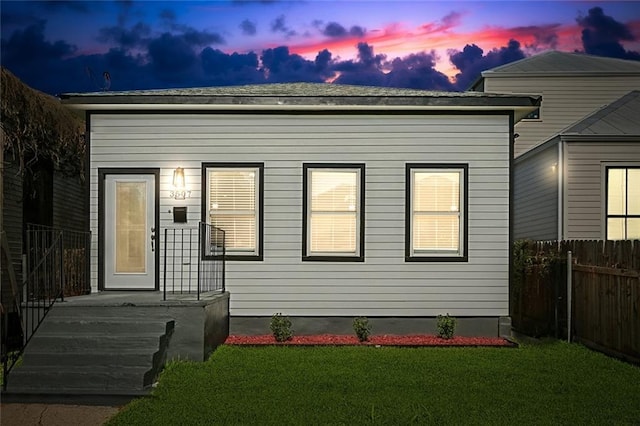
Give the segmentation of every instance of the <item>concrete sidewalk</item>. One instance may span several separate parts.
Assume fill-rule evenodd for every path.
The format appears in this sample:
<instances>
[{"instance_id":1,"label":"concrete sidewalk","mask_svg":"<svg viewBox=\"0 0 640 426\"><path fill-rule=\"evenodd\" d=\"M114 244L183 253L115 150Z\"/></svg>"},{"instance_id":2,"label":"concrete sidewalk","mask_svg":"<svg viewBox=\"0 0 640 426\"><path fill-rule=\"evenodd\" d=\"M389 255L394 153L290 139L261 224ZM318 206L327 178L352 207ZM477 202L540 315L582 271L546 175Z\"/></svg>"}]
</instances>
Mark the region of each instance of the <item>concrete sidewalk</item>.
<instances>
[{"instance_id":1,"label":"concrete sidewalk","mask_svg":"<svg viewBox=\"0 0 640 426\"><path fill-rule=\"evenodd\" d=\"M66 426L70 425L85 426L97 426L102 425L119 411L121 407L54 404L26 403L2 403L0 406L0 425L5 426L28 426L32 425L53 426Z\"/></svg>"}]
</instances>

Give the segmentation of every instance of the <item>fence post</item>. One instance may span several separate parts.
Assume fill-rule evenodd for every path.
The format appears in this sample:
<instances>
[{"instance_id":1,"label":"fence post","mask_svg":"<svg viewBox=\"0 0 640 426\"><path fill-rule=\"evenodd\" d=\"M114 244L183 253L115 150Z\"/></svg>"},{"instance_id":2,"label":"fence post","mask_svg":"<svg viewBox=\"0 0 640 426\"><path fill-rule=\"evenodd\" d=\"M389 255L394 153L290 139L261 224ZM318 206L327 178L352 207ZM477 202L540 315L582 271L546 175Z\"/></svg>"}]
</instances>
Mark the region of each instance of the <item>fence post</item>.
<instances>
[{"instance_id":1,"label":"fence post","mask_svg":"<svg viewBox=\"0 0 640 426\"><path fill-rule=\"evenodd\" d=\"M60 254L59 252L60 260L59 258L60 276L60 293L61 301L64 302L65 280L65 272L64 249L64 233L65 232L61 231L59 237L59 246Z\"/></svg>"},{"instance_id":2,"label":"fence post","mask_svg":"<svg viewBox=\"0 0 640 426\"><path fill-rule=\"evenodd\" d=\"M167 276L167 242L168 230L166 227L164 230L164 250L163 254L164 258L163 269L163 300L167 301L166 300L166 296Z\"/></svg>"},{"instance_id":3,"label":"fence post","mask_svg":"<svg viewBox=\"0 0 640 426\"><path fill-rule=\"evenodd\" d=\"M224 293L226 290L226 233L223 229L222 234L222 289Z\"/></svg>"},{"instance_id":4,"label":"fence post","mask_svg":"<svg viewBox=\"0 0 640 426\"><path fill-rule=\"evenodd\" d=\"M197 257L198 255L197 266L197 300L200 300L201 278L201 265L203 268L202 262L203 256L207 253L202 249L204 248L203 244L205 244L204 235L207 230L206 226L203 222L199 222L198 227L198 250Z\"/></svg>"},{"instance_id":5,"label":"fence post","mask_svg":"<svg viewBox=\"0 0 640 426\"><path fill-rule=\"evenodd\" d=\"M83 294L89 294L92 292L91 289L91 253L92 235L90 230L85 236L86 240L84 252L85 263L84 274L84 283Z\"/></svg>"},{"instance_id":6,"label":"fence post","mask_svg":"<svg viewBox=\"0 0 640 426\"><path fill-rule=\"evenodd\" d=\"M568 250L567 255L567 341L571 342L572 303L572 252Z\"/></svg>"}]
</instances>

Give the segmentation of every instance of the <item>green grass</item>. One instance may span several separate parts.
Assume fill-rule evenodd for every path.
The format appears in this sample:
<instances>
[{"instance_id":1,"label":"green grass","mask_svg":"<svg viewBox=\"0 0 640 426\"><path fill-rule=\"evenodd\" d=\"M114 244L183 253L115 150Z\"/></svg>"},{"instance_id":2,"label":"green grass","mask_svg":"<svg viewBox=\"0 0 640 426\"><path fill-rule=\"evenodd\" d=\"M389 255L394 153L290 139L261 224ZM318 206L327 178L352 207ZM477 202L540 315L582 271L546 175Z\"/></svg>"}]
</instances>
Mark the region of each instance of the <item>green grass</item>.
<instances>
[{"instance_id":1,"label":"green grass","mask_svg":"<svg viewBox=\"0 0 640 426\"><path fill-rule=\"evenodd\" d=\"M640 424L640 368L611 359L580 346L557 342L514 348L386 348L364 347L220 347L206 363L174 362L168 365L152 395L132 402L110 421L111 425L240 424L485 424Z\"/></svg>"}]
</instances>

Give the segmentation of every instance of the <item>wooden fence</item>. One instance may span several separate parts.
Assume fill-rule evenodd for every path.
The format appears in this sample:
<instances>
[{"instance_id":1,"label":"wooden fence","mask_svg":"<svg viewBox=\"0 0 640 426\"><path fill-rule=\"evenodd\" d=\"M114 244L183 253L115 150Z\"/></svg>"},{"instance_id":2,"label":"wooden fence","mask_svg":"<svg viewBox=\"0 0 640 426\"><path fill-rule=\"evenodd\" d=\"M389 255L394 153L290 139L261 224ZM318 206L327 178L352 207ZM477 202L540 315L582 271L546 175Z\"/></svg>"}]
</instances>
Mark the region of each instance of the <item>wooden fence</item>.
<instances>
[{"instance_id":1,"label":"wooden fence","mask_svg":"<svg viewBox=\"0 0 640 426\"><path fill-rule=\"evenodd\" d=\"M516 247L515 277L511 290L511 314L514 327L517 331L536 336L550 335L562 338L567 337L567 252L572 251L572 303L571 334L573 339L586 345L635 362L640 363L640 240L630 241L571 241L549 242L517 242Z\"/></svg>"}]
</instances>

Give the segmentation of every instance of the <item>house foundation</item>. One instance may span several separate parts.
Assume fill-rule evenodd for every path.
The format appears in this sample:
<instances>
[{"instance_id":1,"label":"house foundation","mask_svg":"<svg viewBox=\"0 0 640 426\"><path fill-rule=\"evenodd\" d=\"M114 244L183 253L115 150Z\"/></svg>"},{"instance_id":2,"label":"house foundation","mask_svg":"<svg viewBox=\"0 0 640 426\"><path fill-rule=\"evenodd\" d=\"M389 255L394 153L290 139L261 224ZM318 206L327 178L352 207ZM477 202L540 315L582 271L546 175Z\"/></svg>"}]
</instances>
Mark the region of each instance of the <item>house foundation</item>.
<instances>
[{"instance_id":1,"label":"house foundation","mask_svg":"<svg viewBox=\"0 0 640 426\"><path fill-rule=\"evenodd\" d=\"M398 335L415 334L437 334L437 319L433 317L368 317L373 334L394 334ZM511 317L456 317L456 335L475 337L511 337ZM353 317L313 317L291 316L292 328L297 335L332 334L353 334ZM255 335L270 334L270 317L246 317L232 316L230 320L229 334L236 335Z\"/></svg>"}]
</instances>

